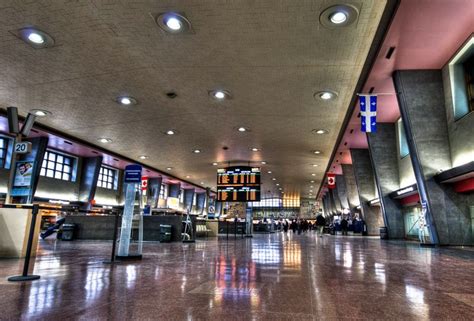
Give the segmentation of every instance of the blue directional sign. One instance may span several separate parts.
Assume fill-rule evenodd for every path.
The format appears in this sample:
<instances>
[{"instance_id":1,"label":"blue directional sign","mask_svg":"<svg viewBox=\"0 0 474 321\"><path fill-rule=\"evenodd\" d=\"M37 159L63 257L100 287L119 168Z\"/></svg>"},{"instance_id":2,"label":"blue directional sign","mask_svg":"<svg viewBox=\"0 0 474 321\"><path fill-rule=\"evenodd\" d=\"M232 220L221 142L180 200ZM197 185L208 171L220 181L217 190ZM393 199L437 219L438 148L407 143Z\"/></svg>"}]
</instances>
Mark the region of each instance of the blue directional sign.
<instances>
[{"instance_id":1,"label":"blue directional sign","mask_svg":"<svg viewBox=\"0 0 474 321\"><path fill-rule=\"evenodd\" d=\"M135 164L133 165L129 165L125 167L125 175L124 182L127 183L141 183L142 170L142 166L140 165Z\"/></svg>"}]
</instances>

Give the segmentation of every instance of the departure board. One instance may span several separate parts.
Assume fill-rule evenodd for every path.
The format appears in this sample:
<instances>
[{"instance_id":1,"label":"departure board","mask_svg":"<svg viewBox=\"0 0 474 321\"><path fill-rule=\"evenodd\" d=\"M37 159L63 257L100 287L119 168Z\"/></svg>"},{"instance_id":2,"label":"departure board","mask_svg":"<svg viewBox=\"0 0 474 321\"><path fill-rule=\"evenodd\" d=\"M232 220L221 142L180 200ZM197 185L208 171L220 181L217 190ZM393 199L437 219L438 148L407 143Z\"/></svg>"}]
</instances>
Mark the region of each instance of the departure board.
<instances>
[{"instance_id":1,"label":"departure board","mask_svg":"<svg viewBox=\"0 0 474 321\"><path fill-rule=\"evenodd\" d=\"M260 201L260 187L261 181L260 172L260 168L247 166L233 166L235 167L230 167L218 169L217 176L217 201L224 202L237 202Z\"/></svg>"}]
</instances>

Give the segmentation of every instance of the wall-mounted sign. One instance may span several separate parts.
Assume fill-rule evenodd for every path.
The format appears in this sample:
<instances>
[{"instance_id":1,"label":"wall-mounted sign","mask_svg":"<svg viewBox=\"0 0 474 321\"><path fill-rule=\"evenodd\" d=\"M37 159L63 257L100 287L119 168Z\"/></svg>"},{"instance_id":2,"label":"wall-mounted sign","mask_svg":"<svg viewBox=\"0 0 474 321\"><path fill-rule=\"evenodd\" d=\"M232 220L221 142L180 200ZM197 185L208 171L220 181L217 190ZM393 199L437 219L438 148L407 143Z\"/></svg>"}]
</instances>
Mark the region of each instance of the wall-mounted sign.
<instances>
[{"instance_id":1,"label":"wall-mounted sign","mask_svg":"<svg viewBox=\"0 0 474 321\"><path fill-rule=\"evenodd\" d=\"M127 183L137 183L141 184L142 172L142 167L143 166L134 164L135 165L127 165L125 168L125 173L124 182Z\"/></svg>"},{"instance_id":2,"label":"wall-mounted sign","mask_svg":"<svg viewBox=\"0 0 474 321\"><path fill-rule=\"evenodd\" d=\"M20 143L15 143L14 148L14 152L17 154L25 154L30 153L32 149L32 145L31 142L18 142Z\"/></svg>"},{"instance_id":3,"label":"wall-mounted sign","mask_svg":"<svg viewBox=\"0 0 474 321\"><path fill-rule=\"evenodd\" d=\"M15 174L13 182L13 186L11 194L13 196L29 196L30 194L32 182L34 165L34 161L17 161L15 167Z\"/></svg>"},{"instance_id":4,"label":"wall-mounted sign","mask_svg":"<svg viewBox=\"0 0 474 321\"><path fill-rule=\"evenodd\" d=\"M218 169L217 176L217 201L224 202L237 202L260 201L260 195L261 173L260 168L247 166L234 166L225 168Z\"/></svg>"}]
</instances>

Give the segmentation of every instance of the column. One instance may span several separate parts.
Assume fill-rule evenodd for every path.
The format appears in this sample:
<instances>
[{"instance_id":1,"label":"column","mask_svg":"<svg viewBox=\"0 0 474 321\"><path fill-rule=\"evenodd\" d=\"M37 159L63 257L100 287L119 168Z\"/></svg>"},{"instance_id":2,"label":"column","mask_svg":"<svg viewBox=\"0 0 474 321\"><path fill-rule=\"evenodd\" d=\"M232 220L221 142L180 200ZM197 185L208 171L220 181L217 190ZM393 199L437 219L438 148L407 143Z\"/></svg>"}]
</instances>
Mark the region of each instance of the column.
<instances>
[{"instance_id":1,"label":"column","mask_svg":"<svg viewBox=\"0 0 474 321\"><path fill-rule=\"evenodd\" d=\"M78 200L85 203L88 209L90 205L90 202L94 199L95 195L100 168L102 164L102 156L98 156L96 157L91 157L83 158L82 163L81 176L79 188L79 195Z\"/></svg>"},{"instance_id":2,"label":"column","mask_svg":"<svg viewBox=\"0 0 474 321\"><path fill-rule=\"evenodd\" d=\"M206 197L206 193L204 192L200 193L197 193L197 202L196 207L197 205L197 210L198 214L202 214L204 210L205 203Z\"/></svg>"},{"instance_id":3,"label":"column","mask_svg":"<svg viewBox=\"0 0 474 321\"><path fill-rule=\"evenodd\" d=\"M349 209L349 205L345 180L343 175L336 175L336 185L338 198L342 209Z\"/></svg>"},{"instance_id":4,"label":"column","mask_svg":"<svg viewBox=\"0 0 474 321\"><path fill-rule=\"evenodd\" d=\"M466 244L472 241L469 224L470 220L468 207L461 205L463 197L453 192L449 187L436 183L433 176L441 170L450 169L452 166L448 133L442 74L440 70L410 70L408 71L395 71L393 76L394 84L396 89L399 106L405 128L412 164L417 183L421 201L426 203L426 218L432 243L445 245L449 244L458 245Z\"/></svg>"},{"instance_id":5,"label":"column","mask_svg":"<svg viewBox=\"0 0 474 321\"><path fill-rule=\"evenodd\" d=\"M370 206L369 201L376 197L376 192L375 181L368 149L350 149L353 164L354 174L357 186L362 214L367 227L367 231L369 235L379 235L379 228L384 225L380 209L380 207Z\"/></svg>"},{"instance_id":6,"label":"column","mask_svg":"<svg viewBox=\"0 0 474 321\"><path fill-rule=\"evenodd\" d=\"M359 197L358 195L357 186L354 174L353 166L349 164L343 164L341 165L342 169L347 193L348 202L351 212L355 210L353 209L360 205Z\"/></svg>"},{"instance_id":7,"label":"column","mask_svg":"<svg viewBox=\"0 0 474 321\"><path fill-rule=\"evenodd\" d=\"M184 192L184 201L185 207L187 211L191 212L192 209L194 196L195 192L194 188L192 189L185 189Z\"/></svg>"},{"instance_id":8,"label":"column","mask_svg":"<svg viewBox=\"0 0 474 321\"><path fill-rule=\"evenodd\" d=\"M370 154L380 201L384 222L387 228L389 238L396 239L404 239L404 223L401 205L397 201L392 199L387 195L400 188L399 178L398 155L396 131L396 124L390 123L377 123L377 133L368 133L367 136Z\"/></svg>"}]
</instances>

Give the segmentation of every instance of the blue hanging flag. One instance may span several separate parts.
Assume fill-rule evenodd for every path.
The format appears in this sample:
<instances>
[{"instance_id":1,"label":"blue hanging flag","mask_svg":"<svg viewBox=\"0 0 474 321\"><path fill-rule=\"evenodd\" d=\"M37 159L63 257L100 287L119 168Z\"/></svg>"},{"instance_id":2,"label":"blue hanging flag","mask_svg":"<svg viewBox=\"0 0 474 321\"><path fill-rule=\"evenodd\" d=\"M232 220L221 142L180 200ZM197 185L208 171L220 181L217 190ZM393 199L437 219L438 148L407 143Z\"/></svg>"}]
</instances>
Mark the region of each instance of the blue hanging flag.
<instances>
[{"instance_id":1,"label":"blue hanging flag","mask_svg":"<svg viewBox=\"0 0 474 321\"><path fill-rule=\"evenodd\" d=\"M360 95L359 98L360 105L361 121L361 132L376 132L376 121L377 99L377 95Z\"/></svg>"}]
</instances>

